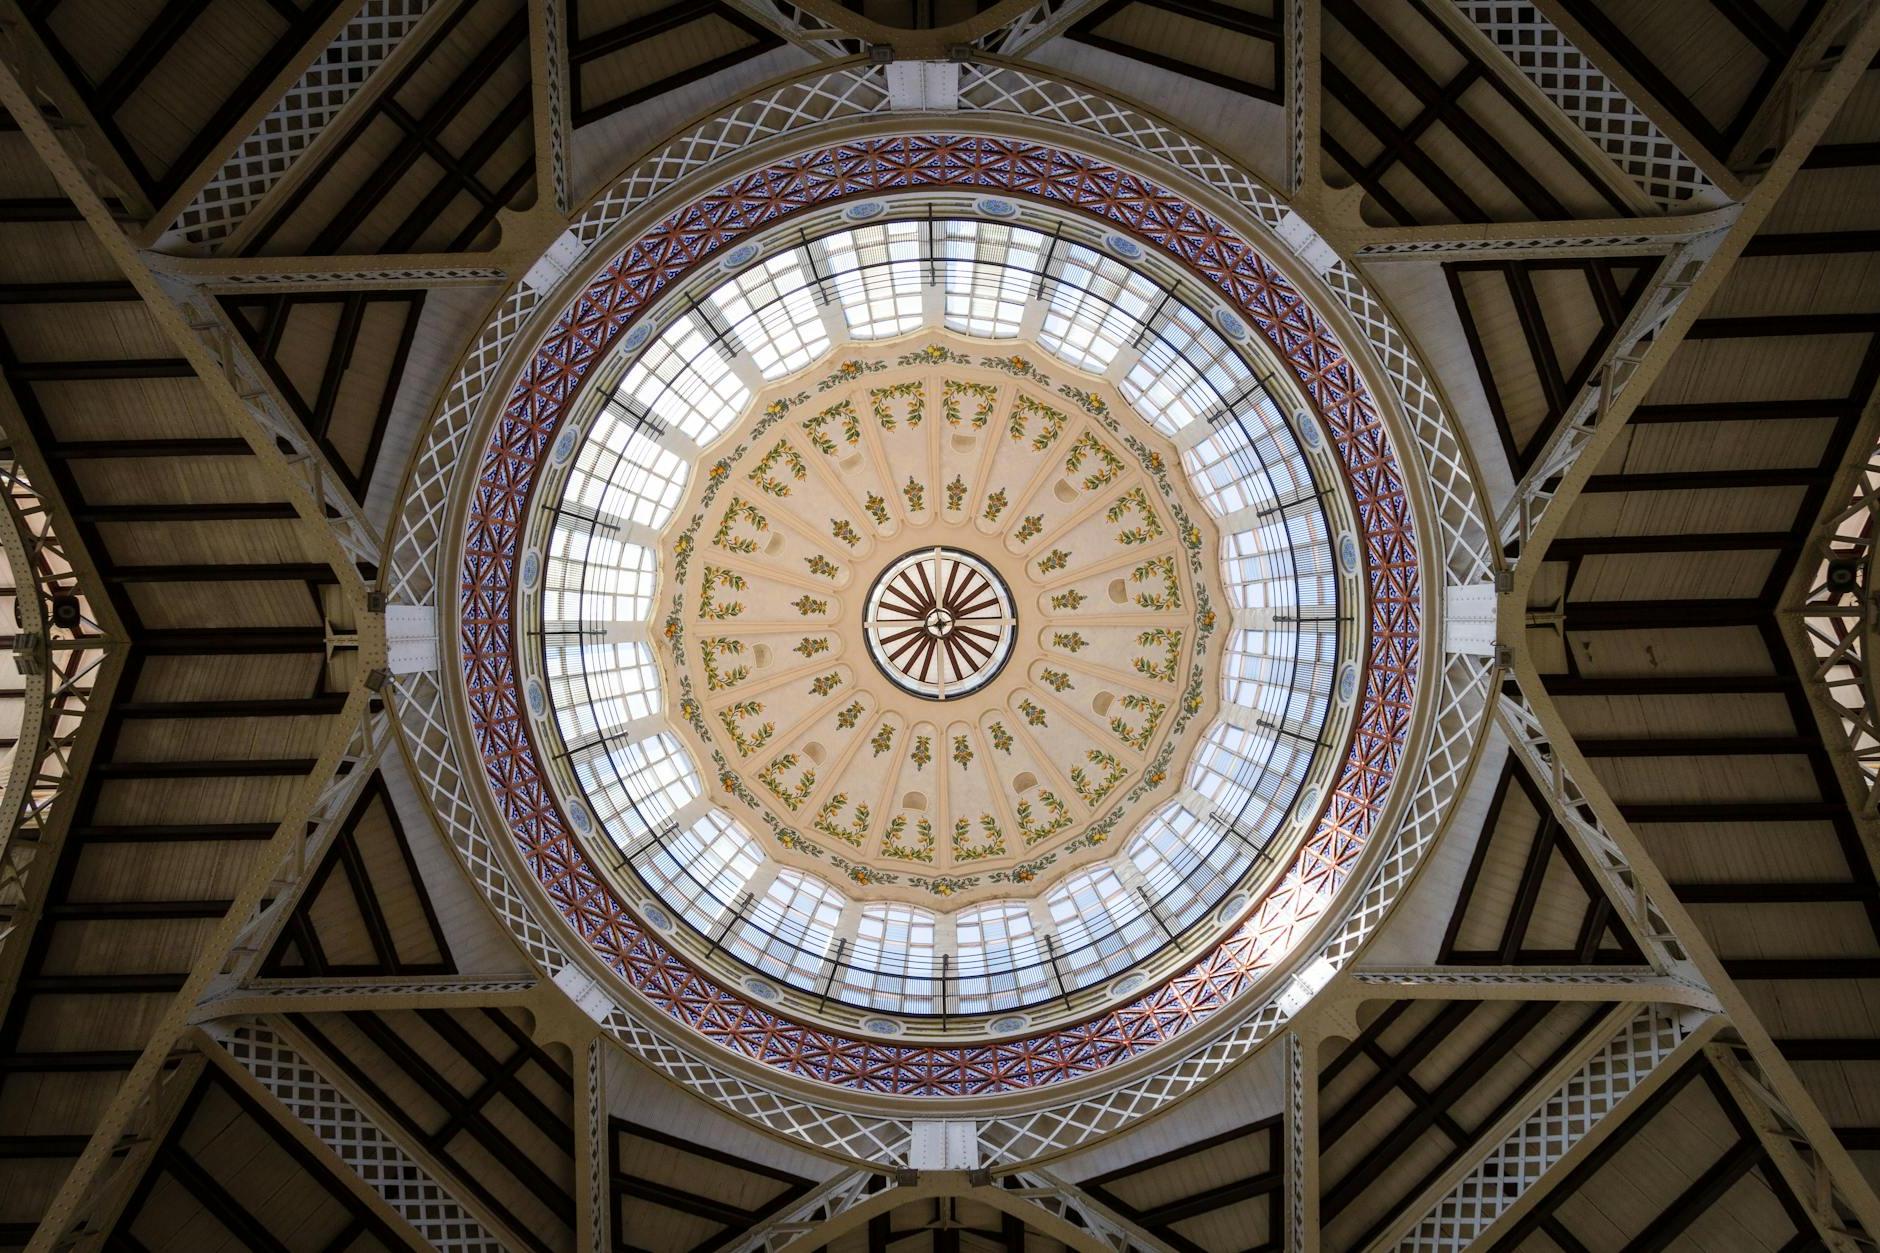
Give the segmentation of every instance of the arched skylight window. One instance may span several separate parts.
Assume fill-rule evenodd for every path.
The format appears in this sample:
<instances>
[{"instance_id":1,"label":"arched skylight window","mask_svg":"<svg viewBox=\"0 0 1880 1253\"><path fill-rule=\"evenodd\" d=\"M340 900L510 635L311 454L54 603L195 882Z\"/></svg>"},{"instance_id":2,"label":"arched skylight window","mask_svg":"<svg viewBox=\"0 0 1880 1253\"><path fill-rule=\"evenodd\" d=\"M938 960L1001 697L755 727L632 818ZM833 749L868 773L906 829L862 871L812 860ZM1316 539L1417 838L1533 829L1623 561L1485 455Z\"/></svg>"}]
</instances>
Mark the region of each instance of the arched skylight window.
<instances>
[{"instance_id":1,"label":"arched skylight window","mask_svg":"<svg viewBox=\"0 0 1880 1253\"><path fill-rule=\"evenodd\" d=\"M833 886L819 877L790 868L779 870L754 912L735 931L729 945L734 955L763 971L792 982L811 983L821 971L825 957L833 941L845 901Z\"/></svg>"},{"instance_id":2,"label":"arched skylight window","mask_svg":"<svg viewBox=\"0 0 1880 1253\"><path fill-rule=\"evenodd\" d=\"M853 949L842 973L840 998L848 1002L908 1013L935 1013L936 925L933 912L901 903L866 903L860 910Z\"/></svg>"},{"instance_id":3,"label":"arched skylight window","mask_svg":"<svg viewBox=\"0 0 1880 1253\"><path fill-rule=\"evenodd\" d=\"M1284 821L1311 765L1313 744L1293 736L1282 737L1272 726L1245 727L1222 719L1212 725L1196 749L1188 779L1189 784L1212 802L1215 812L1238 817L1238 826L1256 844L1263 848Z\"/></svg>"},{"instance_id":4,"label":"arched skylight window","mask_svg":"<svg viewBox=\"0 0 1880 1253\"><path fill-rule=\"evenodd\" d=\"M617 404L609 403L597 414L591 430L578 451L563 494L563 510L572 505L591 512L588 516L628 522L654 532L665 525L682 496L687 476L687 463L677 454L661 446L641 424Z\"/></svg>"},{"instance_id":5,"label":"arched skylight window","mask_svg":"<svg viewBox=\"0 0 1880 1253\"><path fill-rule=\"evenodd\" d=\"M1099 864L1070 876L1046 897L1055 928L1062 968L1067 984L1077 988L1116 973L1159 946L1162 935L1142 895L1130 889L1110 864Z\"/></svg>"},{"instance_id":6,"label":"arched skylight window","mask_svg":"<svg viewBox=\"0 0 1880 1253\"><path fill-rule=\"evenodd\" d=\"M1060 244L1054 254L1051 272L1058 281L1050 286L1050 295L1039 337L1040 344L1075 366L1099 374L1105 372L1122 348L1139 333L1152 305L1161 300L1161 290L1153 281L1079 244Z\"/></svg>"},{"instance_id":7,"label":"arched skylight window","mask_svg":"<svg viewBox=\"0 0 1880 1253\"><path fill-rule=\"evenodd\" d=\"M660 827L701 794L701 783L688 755L675 736L665 732L625 743L613 740L571 753L573 769L581 779L604 827L623 846L644 831Z\"/></svg>"},{"instance_id":8,"label":"arched skylight window","mask_svg":"<svg viewBox=\"0 0 1880 1253\"><path fill-rule=\"evenodd\" d=\"M765 859L762 850L733 819L715 809L664 842L656 842L636 859L635 867L660 900L696 928L709 931L721 916L738 905L745 889Z\"/></svg>"},{"instance_id":9,"label":"arched skylight window","mask_svg":"<svg viewBox=\"0 0 1880 1253\"><path fill-rule=\"evenodd\" d=\"M1018 335L1035 288L1034 275L1046 244L1046 237L1035 231L998 224L952 220L937 224L941 279L945 294L945 325L951 330L986 338L1008 338Z\"/></svg>"},{"instance_id":10,"label":"arched skylight window","mask_svg":"<svg viewBox=\"0 0 1880 1253\"><path fill-rule=\"evenodd\" d=\"M1251 850L1211 819L1204 820L1183 806L1173 805L1153 816L1129 845L1128 853L1165 922L1176 931L1189 926L1224 896L1251 862Z\"/></svg>"},{"instance_id":11,"label":"arched skylight window","mask_svg":"<svg viewBox=\"0 0 1880 1253\"><path fill-rule=\"evenodd\" d=\"M640 642L611 643L558 637L545 642L545 670L552 702L567 740L574 744L596 733L605 733L658 712L662 704L656 664L650 647Z\"/></svg>"},{"instance_id":12,"label":"arched skylight window","mask_svg":"<svg viewBox=\"0 0 1880 1253\"><path fill-rule=\"evenodd\" d=\"M550 638L565 634L588 634L598 642L604 640L608 625L644 623L650 613L655 582L655 554L647 547L617 539L602 526L565 515L558 518L550 538L543 604L544 629Z\"/></svg>"},{"instance_id":13,"label":"arched skylight window","mask_svg":"<svg viewBox=\"0 0 1880 1253\"><path fill-rule=\"evenodd\" d=\"M712 294L710 304L730 329L733 339L749 348L754 363L766 380L778 379L801 368L828 350L830 340L818 311L811 277L801 250L793 250L769 258L741 272Z\"/></svg>"},{"instance_id":14,"label":"arched skylight window","mask_svg":"<svg viewBox=\"0 0 1880 1253\"><path fill-rule=\"evenodd\" d=\"M1025 903L1018 901L995 901L960 911L955 918L957 969L957 1013L992 1013L1042 998L1050 987L1050 969L1044 953L1035 936L1032 917Z\"/></svg>"},{"instance_id":15,"label":"arched skylight window","mask_svg":"<svg viewBox=\"0 0 1880 1253\"><path fill-rule=\"evenodd\" d=\"M613 399L630 413L645 413L662 426L678 431L695 444L704 446L726 429L743 408L751 395L717 345L717 336L692 312L681 315L630 367L615 390Z\"/></svg>"},{"instance_id":16,"label":"arched skylight window","mask_svg":"<svg viewBox=\"0 0 1880 1253\"><path fill-rule=\"evenodd\" d=\"M923 322L922 288L924 281L924 223L904 221L883 224L840 233L822 241L834 277L829 285L836 293L852 336L858 339L886 338L916 330Z\"/></svg>"}]
</instances>

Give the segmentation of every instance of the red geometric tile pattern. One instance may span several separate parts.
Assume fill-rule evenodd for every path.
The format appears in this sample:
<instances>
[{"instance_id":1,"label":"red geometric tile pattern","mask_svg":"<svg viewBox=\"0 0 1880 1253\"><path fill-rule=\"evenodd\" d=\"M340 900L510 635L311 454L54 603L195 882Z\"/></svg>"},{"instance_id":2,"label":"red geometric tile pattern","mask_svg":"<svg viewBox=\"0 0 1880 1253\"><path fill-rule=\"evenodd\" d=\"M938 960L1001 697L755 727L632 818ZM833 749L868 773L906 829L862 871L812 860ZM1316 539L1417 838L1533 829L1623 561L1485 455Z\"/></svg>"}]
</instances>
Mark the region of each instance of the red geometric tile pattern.
<instances>
[{"instance_id":1,"label":"red geometric tile pattern","mask_svg":"<svg viewBox=\"0 0 1880 1253\"><path fill-rule=\"evenodd\" d=\"M1218 1011L1280 960L1333 900L1364 849L1393 780L1411 715L1419 658L1419 579L1413 524L1398 461L1370 394L1328 325L1278 270L1220 220L1138 175L1078 152L1002 138L928 135L869 139L804 153L729 182L665 219L608 265L555 322L523 373L483 454L461 573L461 659L474 733L490 785L525 860L557 908L615 971L659 1010L730 1050L798 1076L854 1090L916 1096L983 1095L1038 1087L1089 1074L1169 1041ZM1246 921L1194 966L1132 1001L1080 1023L1018 1040L956 1046L887 1044L793 1021L752 1002L681 960L629 912L574 838L535 756L523 711L512 648L519 540L538 465L584 378L636 316L669 285L724 248L803 209L858 196L940 187L970 187L1035 198L1093 215L1168 251L1258 325L1294 369L1334 438L1361 524L1370 606L1367 676L1352 742L1326 810L1286 875Z\"/></svg>"}]
</instances>

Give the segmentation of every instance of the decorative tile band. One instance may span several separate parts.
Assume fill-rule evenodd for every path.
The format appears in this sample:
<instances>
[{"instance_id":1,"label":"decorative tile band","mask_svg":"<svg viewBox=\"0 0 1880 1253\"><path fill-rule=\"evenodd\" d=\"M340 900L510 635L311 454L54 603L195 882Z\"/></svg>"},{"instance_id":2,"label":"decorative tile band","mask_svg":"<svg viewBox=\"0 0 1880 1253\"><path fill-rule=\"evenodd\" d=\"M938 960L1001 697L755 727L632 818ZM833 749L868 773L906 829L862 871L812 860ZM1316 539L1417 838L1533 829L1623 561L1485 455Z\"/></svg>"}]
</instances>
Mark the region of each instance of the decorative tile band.
<instances>
[{"instance_id":1,"label":"decorative tile band","mask_svg":"<svg viewBox=\"0 0 1880 1253\"><path fill-rule=\"evenodd\" d=\"M979 1095L1030 1089L1093 1073L1162 1045L1212 1016L1275 965L1330 905L1364 850L1389 794L1410 724L1420 656L1420 588L1414 527L1398 458L1368 390L1327 323L1281 273L1226 224L1159 185L1107 162L1063 149L1003 138L929 135L887 137L821 148L744 175L681 208L621 252L557 318L525 368L482 453L460 574L461 660L474 739L497 803L530 870L564 916L606 962L657 1009L725 1048L793 1075L854 1090L914 1096ZM574 837L535 755L523 713L512 640L520 538L537 467L589 371L659 294L704 260L801 210L859 196L948 187L991 188L1092 214L1155 244L1213 286L1269 338L1319 410L1336 444L1362 527L1369 599L1369 664L1355 732L1329 804L1289 870L1243 925L1185 972L1133 1001L1077 1024L1020 1040L956 1045L894 1045L800 1024L752 1003L686 964L634 919Z\"/></svg>"}]
</instances>

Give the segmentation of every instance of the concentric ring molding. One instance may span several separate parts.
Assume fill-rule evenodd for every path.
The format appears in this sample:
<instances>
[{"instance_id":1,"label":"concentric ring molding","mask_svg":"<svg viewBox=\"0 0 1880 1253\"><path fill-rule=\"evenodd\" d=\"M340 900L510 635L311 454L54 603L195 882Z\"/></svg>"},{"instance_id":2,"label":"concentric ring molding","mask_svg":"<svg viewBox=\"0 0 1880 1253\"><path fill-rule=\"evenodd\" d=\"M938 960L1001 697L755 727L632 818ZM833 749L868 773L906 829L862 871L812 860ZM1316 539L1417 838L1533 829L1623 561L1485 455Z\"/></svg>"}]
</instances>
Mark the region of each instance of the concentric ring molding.
<instances>
[{"instance_id":1,"label":"concentric ring molding","mask_svg":"<svg viewBox=\"0 0 1880 1253\"><path fill-rule=\"evenodd\" d=\"M1407 746L1418 769L1401 801L1408 820L1376 858L1356 908L1340 920L1293 915L1289 934L1321 924L1317 956L1334 967L1348 961L1408 879L1472 761L1486 689L1484 668L1454 661L1441 667L1431 758L1420 755L1425 729L1409 709L1421 620L1436 598L1418 584L1409 485L1397 475L1391 440L1330 329L1228 226L1167 189L1182 177L1171 169L1149 184L1101 162L993 136L965 146L903 137L850 144L824 159L779 163L744 186L757 191L681 262L667 241L655 245L644 288L655 291L687 264L702 262L761 220L842 194L892 190L919 181L1065 196L1172 242L1174 255L1221 282L1229 299L1270 334L1331 418L1359 492L1370 500L1374 628L1387 665L1373 668L1365 698L1378 706L1321 835L1310 844L1322 882L1342 880L1383 812L1390 778ZM806 1077L903 1092L996 1091L1106 1070L1120 1081L1098 1092L1079 1082L1075 1098L986 1124L981 1140L1008 1161L1060 1149L1152 1111L1221 1071L1284 1021L1271 999L1221 1011L1263 973L1232 940L1200 968L1098 1026L1072 1030L998 1060L983 1046L964 1058L925 1048L912 1058L876 1044L804 1032L817 1072L795 1051L790 1065ZM527 403L505 415L476 491L478 543L468 549L466 660L473 690L466 709L482 726L479 746L497 752L499 812L536 844L540 866L588 933L605 930L654 988L669 992L688 975L607 903L567 857L572 848L536 778L506 770L518 760L519 711L506 663L509 528L527 497L527 462L541 452L580 367L569 369L571 319L562 318L521 395ZM823 1086L779 1105L778 1080L753 1085L728 1050L704 1050L645 1011L615 1006L597 1015L653 1064L740 1112L823 1147L878 1160L895 1158L905 1126ZM415 468L416 481L390 555L395 595L436 590L453 524L447 515L452 464L465 452L470 422L539 297L525 285L511 292L461 371ZM394 694L414 766L432 788L443 824L531 956L581 991L594 990L516 889L476 810L490 802L460 772L443 689L421 679ZM1451 434L1440 431L1416 450L1442 457L1439 518L1448 566L1488 566L1486 554L1471 554L1473 488ZM619 204L611 197L726 127L721 116L639 166L585 217L575 236L592 245ZM746 1021L766 1049L795 1029L721 989L707 998L713 1013ZM1402 365L1388 373L1415 422L1429 425L1433 392ZM860 71L774 88L769 103L810 90L867 94ZM1085 118L1126 118L1137 137L1156 123L1084 92ZM1204 1023L1187 1052L1158 1052L1154 1071L1121 1062ZM1082 89L1026 77L1037 88L1076 98ZM600 317L618 335L628 319L617 303ZM1366 324L1393 330L1372 301ZM1191 143L1164 130L1160 150ZM1389 350L1414 365L1400 339Z\"/></svg>"}]
</instances>

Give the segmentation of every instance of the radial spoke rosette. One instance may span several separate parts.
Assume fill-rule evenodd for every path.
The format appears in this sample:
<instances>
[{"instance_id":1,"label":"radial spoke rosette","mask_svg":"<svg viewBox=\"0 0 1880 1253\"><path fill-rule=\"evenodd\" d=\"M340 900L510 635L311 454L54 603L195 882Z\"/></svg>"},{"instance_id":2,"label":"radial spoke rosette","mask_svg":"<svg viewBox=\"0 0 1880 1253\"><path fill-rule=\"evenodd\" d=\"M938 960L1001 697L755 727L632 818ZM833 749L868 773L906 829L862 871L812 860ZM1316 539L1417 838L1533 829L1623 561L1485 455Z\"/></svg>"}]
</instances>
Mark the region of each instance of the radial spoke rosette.
<instances>
[{"instance_id":1,"label":"radial spoke rosette","mask_svg":"<svg viewBox=\"0 0 1880 1253\"><path fill-rule=\"evenodd\" d=\"M901 689L932 700L952 700L982 688L998 674L1011 654L1016 627L1016 614L1009 588L984 560L956 548L934 547L909 552L888 566L875 582L866 601L864 624L869 653L882 672Z\"/></svg>"}]
</instances>

